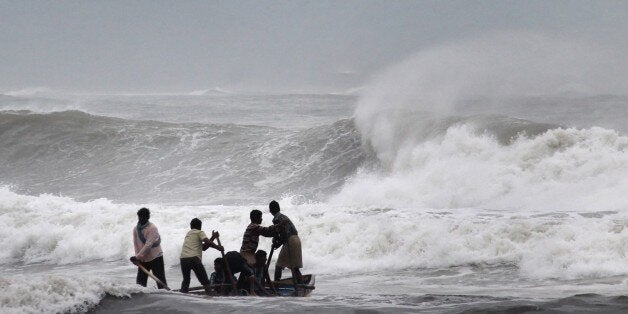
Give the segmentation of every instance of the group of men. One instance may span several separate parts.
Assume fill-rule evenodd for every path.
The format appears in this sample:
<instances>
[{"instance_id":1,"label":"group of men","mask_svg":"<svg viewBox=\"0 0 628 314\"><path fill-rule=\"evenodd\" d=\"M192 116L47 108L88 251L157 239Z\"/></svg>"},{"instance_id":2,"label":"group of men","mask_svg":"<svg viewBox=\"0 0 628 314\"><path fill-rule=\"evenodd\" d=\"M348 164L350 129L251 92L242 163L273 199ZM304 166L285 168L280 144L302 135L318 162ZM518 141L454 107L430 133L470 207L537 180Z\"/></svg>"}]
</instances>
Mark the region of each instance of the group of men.
<instances>
[{"instance_id":1,"label":"group of men","mask_svg":"<svg viewBox=\"0 0 628 314\"><path fill-rule=\"evenodd\" d=\"M197 218L191 219L190 228L184 239L180 257L180 265L183 278L180 291L186 293L189 289L191 272L193 271L208 295L216 294L223 295L232 294L243 289L253 295L271 295L276 292L270 279L267 266L267 253L262 250L258 250L259 236L272 237L272 249L281 248L275 267L274 280L280 281L283 268L289 268L292 272L294 283L301 283L302 253L300 239L293 223L288 217L281 213L279 203L273 200L269 205L269 210L273 217L273 225L266 227L262 226L262 212L258 210L251 210L250 215L250 223L245 230L240 251L231 251L224 254L224 248L220 244L218 231L213 231L209 239L202 229L202 222ZM143 286L147 285L148 275L143 268L159 279L157 286L161 289L167 285L166 281L161 240L157 227L149 221L151 212L146 208L142 208L137 212L138 223L133 232L135 255L129 258L135 264L143 267L138 267L137 283ZM202 252L211 247L221 252L222 258L217 258L214 262L214 271L209 278L202 262ZM239 278L235 279L236 273L240 273ZM271 288L270 292L267 287Z\"/></svg>"}]
</instances>

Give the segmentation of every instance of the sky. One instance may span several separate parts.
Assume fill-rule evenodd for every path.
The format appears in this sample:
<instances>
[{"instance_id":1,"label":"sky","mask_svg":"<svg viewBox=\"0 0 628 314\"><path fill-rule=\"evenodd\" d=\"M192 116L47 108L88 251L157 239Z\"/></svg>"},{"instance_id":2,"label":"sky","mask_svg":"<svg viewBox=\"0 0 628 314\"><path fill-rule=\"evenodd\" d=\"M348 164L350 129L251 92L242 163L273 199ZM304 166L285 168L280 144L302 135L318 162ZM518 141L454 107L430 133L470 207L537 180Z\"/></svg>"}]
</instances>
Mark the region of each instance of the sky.
<instances>
[{"instance_id":1,"label":"sky","mask_svg":"<svg viewBox=\"0 0 628 314\"><path fill-rule=\"evenodd\" d=\"M344 0L340 1L15 1L0 0L0 92L44 86L53 90L96 92L182 92L217 88L242 91L341 92L362 86L383 69L431 47L489 33L510 30L546 33L574 40L584 40L628 54L628 1L392 1Z\"/></svg>"}]
</instances>

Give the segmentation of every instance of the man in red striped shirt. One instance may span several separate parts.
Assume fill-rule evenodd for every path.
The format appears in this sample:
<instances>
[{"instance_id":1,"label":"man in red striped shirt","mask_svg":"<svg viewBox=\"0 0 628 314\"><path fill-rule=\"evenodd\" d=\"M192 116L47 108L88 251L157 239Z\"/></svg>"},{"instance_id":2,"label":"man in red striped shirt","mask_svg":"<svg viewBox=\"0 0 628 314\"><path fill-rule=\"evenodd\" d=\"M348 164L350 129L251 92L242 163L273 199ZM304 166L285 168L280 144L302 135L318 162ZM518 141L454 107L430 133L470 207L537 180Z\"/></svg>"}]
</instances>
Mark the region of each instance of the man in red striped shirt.
<instances>
[{"instance_id":1,"label":"man in red striped shirt","mask_svg":"<svg viewBox=\"0 0 628 314\"><path fill-rule=\"evenodd\" d=\"M252 210L250 213L250 217L251 223L247 227L244 233L240 253L246 260L250 267L256 263L255 255L258 245L260 235L266 237L275 237L280 227L279 225L273 225L269 227L265 227L261 226L262 220L262 212L258 210Z\"/></svg>"}]
</instances>

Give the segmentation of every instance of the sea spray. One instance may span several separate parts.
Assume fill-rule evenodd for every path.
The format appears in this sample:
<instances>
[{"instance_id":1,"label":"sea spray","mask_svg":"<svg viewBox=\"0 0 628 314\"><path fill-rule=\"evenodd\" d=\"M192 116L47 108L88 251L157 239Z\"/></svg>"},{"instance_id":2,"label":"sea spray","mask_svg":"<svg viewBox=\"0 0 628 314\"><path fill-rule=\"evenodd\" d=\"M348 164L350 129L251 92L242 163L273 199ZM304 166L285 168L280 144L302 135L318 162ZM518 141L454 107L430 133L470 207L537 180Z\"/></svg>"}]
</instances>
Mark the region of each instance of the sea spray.
<instances>
[{"instance_id":1,"label":"sea spray","mask_svg":"<svg viewBox=\"0 0 628 314\"><path fill-rule=\"evenodd\" d=\"M578 94L601 94L612 93L625 94L628 90L628 81L623 73L628 71L628 57L611 49L590 43L570 40L524 31L504 31L450 43L446 43L420 51L406 60L385 69L369 83L360 96L355 112L355 121L365 145L372 147L380 160L386 163L392 162L391 150L396 150L394 144L405 140L421 127L433 132L433 127L442 128L441 124L431 125L429 120L419 116L426 115L441 117L442 120L474 112L476 107L494 108L494 112L483 110L481 114L519 115L539 100L522 99L513 103L508 97L559 95L566 92ZM550 103L546 105L561 111L570 106L567 100L561 104ZM498 104L511 101L511 109ZM599 110L595 103L590 103L587 108ZM571 118L564 116L557 123L563 123ZM625 101L619 105L625 110ZM473 102L478 96L480 101Z\"/></svg>"},{"instance_id":2,"label":"sea spray","mask_svg":"<svg viewBox=\"0 0 628 314\"><path fill-rule=\"evenodd\" d=\"M572 129L552 129L531 138L521 135L509 145L503 145L491 134L477 134L473 125L463 124L450 127L442 137L422 142L411 142L394 153L394 159L387 165L387 169L378 172L364 171L357 174L343 187L342 191L331 199L332 203L367 206L437 208L444 209L472 207L499 210L518 210L523 213L529 210L564 210L568 211L625 210L628 206L628 202L623 196L628 190L628 183L625 179L628 175L628 137L619 135L614 131L596 128L582 130Z\"/></svg>"}]
</instances>

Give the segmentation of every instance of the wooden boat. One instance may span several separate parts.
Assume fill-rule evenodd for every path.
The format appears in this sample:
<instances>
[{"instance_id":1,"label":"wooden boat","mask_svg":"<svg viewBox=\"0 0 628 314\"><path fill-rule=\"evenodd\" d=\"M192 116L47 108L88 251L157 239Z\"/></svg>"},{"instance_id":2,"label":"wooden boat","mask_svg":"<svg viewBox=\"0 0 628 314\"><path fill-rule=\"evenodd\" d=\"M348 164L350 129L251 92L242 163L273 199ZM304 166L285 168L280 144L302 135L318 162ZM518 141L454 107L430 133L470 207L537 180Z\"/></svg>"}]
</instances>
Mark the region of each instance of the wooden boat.
<instances>
[{"instance_id":1,"label":"wooden boat","mask_svg":"<svg viewBox=\"0 0 628 314\"><path fill-rule=\"evenodd\" d=\"M315 288L315 275L308 274L302 276L303 283L295 285L292 278L286 278L279 281L272 281L277 293L275 296L284 297L308 297ZM199 286L197 287L191 287L188 293L195 295L206 295L203 287ZM246 296L248 294L246 290L240 290L240 295ZM266 290L273 291L267 285ZM220 297L229 295L211 295ZM230 288L230 284L224 285ZM173 291L178 292L178 289Z\"/></svg>"},{"instance_id":2,"label":"wooden boat","mask_svg":"<svg viewBox=\"0 0 628 314\"><path fill-rule=\"evenodd\" d=\"M307 297L315 288L315 276L312 274L302 275L302 283L297 284L292 278L287 278L277 281L273 281L272 285L277 294L272 296L293 297ZM166 290L174 292L180 292L178 289L172 290L164 283L141 265L134 263L138 268L165 288ZM188 289L188 294L207 296L203 286L193 287ZM266 266L266 272L271 262L273 253L275 248L272 246ZM240 290L239 295L247 296L248 294L247 290ZM225 267L230 277L231 273L229 269L229 264L225 262ZM235 283L230 284L224 284L221 286L231 287L235 288ZM266 286L265 288L269 291L273 291L272 287ZM226 260L224 252L221 251L224 260ZM218 245L221 245L219 237L217 239ZM213 296L224 296L222 295L210 295Z\"/></svg>"}]
</instances>

